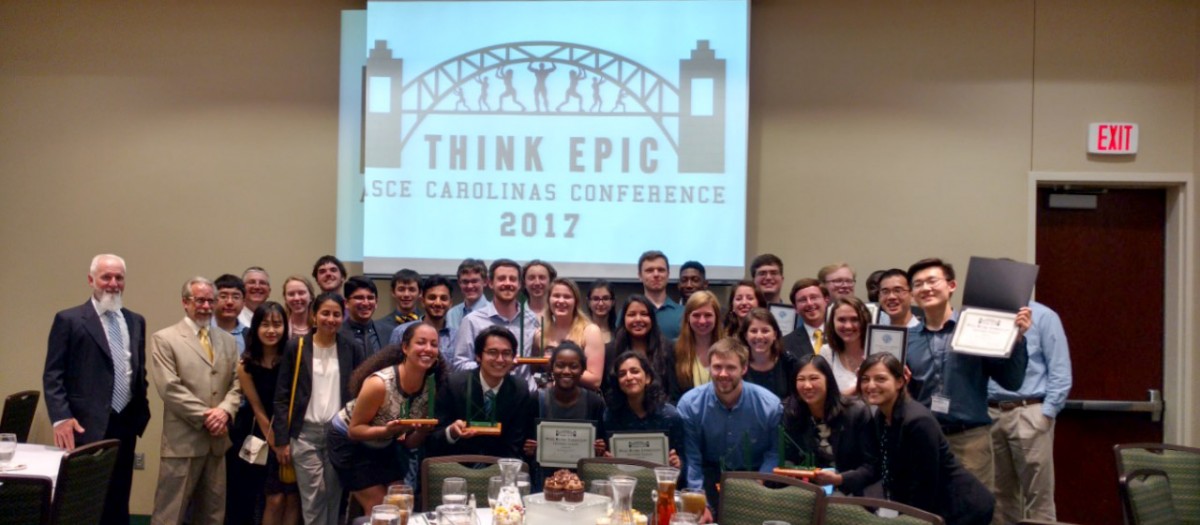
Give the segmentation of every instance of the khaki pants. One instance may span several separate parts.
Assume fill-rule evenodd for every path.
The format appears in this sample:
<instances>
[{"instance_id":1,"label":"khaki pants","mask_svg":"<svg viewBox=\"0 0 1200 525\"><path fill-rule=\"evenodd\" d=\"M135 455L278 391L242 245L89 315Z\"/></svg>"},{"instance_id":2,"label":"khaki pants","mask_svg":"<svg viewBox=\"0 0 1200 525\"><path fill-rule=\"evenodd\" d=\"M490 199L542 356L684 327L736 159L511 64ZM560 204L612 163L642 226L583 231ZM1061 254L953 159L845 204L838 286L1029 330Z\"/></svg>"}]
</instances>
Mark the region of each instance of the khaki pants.
<instances>
[{"instance_id":1,"label":"khaki pants","mask_svg":"<svg viewBox=\"0 0 1200 525\"><path fill-rule=\"evenodd\" d=\"M304 525L337 525L339 521L340 502L342 494L342 488L326 452L326 425L313 425L305 422L299 435L290 441L293 465L295 470L303 517Z\"/></svg>"},{"instance_id":2,"label":"khaki pants","mask_svg":"<svg viewBox=\"0 0 1200 525\"><path fill-rule=\"evenodd\" d=\"M1055 421L1043 415L1041 403L1004 411L994 408L988 410L994 422L990 430L995 456L995 481L996 511L993 524L1014 524L1024 519L1055 521L1053 446Z\"/></svg>"},{"instance_id":3,"label":"khaki pants","mask_svg":"<svg viewBox=\"0 0 1200 525\"><path fill-rule=\"evenodd\" d=\"M162 458L160 468L151 525L179 525L183 523L185 512L194 501L191 519L191 525L220 525L224 523L225 505L225 456L221 454L190 458Z\"/></svg>"},{"instance_id":4,"label":"khaki pants","mask_svg":"<svg viewBox=\"0 0 1200 525\"><path fill-rule=\"evenodd\" d=\"M946 436L951 450L963 467L978 479L990 490L994 490L993 453L989 427L985 425L952 435Z\"/></svg>"}]
</instances>

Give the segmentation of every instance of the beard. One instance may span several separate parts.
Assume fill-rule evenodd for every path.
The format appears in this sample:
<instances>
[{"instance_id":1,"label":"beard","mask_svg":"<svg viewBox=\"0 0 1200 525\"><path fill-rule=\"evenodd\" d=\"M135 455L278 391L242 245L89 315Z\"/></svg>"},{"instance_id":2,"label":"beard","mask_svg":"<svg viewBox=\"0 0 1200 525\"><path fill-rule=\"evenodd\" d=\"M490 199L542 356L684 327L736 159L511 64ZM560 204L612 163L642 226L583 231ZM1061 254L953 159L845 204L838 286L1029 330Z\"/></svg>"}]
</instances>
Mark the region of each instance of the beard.
<instances>
[{"instance_id":1,"label":"beard","mask_svg":"<svg viewBox=\"0 0 1200 525\"><path fill-rule=\"evenodd\" d=\"M101 291L96 299L98 307L101 313L105 313L111 311L119 313L123 306L122 303L122 295L119 293L114 293Z\"/></svg>"}]
</instances>

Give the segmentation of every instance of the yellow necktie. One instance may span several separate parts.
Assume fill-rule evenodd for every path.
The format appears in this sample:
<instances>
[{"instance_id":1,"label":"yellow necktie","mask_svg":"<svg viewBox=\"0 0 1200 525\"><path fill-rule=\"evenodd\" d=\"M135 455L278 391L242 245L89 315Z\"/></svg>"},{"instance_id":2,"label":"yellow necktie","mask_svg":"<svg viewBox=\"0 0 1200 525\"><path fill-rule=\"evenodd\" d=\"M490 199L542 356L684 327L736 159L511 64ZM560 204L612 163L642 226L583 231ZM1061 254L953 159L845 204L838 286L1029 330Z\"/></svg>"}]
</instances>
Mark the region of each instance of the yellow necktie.
<instances>
[{"instance_id":1,"label":"yellow necktie","mask_svg":"<svg viewBox=\"0 0 1200 525\"><path fill-rule=\"evenodd\" d=\"M211 362L215 361L214 352L209 336L208 329L207 327L201 327L199 333L199 337L201 345L207 352Z\"/></svg>"},{"instance_id":2,"label":"yellow necktie","mask_svg":"<svg viewBox=\"0 0 1200 525\"><path fill-rule=\"evenodd\" d=\"M822 330L814 330L814 344L813 342L814 350L814 354L819 355L823 344Z\"/></svg>"}]
</instances>

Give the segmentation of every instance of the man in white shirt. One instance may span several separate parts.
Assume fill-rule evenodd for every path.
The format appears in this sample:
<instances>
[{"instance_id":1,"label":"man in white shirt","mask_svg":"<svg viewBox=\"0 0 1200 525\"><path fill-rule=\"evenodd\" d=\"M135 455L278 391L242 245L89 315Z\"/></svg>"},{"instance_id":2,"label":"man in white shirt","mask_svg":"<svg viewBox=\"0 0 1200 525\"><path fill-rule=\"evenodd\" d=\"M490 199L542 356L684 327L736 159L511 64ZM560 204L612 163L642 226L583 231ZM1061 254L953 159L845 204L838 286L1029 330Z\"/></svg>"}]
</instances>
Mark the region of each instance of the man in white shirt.
<instances>
[{"instance_id":1,"label":"man in white shirt","mask_svg":"<svg viewBox=\"0 0 1200 525\"><path fill-rule=\"evenodd\" d=\"M783 348L797 358L819 352L826 339L823 333L830 296L829 292L817 279L803 278L795 282L791 289L790 296L798 321L796 329L783 339Z\"/></svg>"}]
</instances>

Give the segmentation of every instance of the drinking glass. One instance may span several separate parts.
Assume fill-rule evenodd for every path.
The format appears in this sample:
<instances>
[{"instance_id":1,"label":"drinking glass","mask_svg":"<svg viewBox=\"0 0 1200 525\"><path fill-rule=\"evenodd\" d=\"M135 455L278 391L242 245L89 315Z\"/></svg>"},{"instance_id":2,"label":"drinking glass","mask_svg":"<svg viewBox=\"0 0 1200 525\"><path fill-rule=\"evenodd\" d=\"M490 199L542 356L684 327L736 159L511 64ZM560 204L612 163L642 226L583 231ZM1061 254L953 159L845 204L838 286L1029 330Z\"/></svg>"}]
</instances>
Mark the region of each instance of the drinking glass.
<instances>
[{"instance_id":1,"label":"drinking glass","mask_svg":"<svg viewBox=\"0 0 1200 525\"><path fill-rule=\"evenodd\" d=\"M519 472L517 475L517 484L518 490L522 498L529 496L531 488L529 472Z\"/></svg>"},{"instance_id":2,"label":"drinking glass","mask_svg":"<svg viewBox=\"0 0 1200 525\"><path fill-rule=\"evenodd\" d=\"M371 509L370 525L399 525L400 521L400 512L398 507L394 505L388 505L384 504L375 506Z\"/></svg>"},{"instance_id":3,"label":"drinking glass","mask_svg":"<svg viewBox=\"0 0 1200 525\"><path fill-rule=\"evenodd\" d=\"M688 489L677 489L677 493L682 512L698 516L702 516L706 509L707 504L705 492L701 489Z\"/></svg>"},{"instance_id":4,"label":"drinking glass","mask_svg":"<svg viewBox=\"0 0 1200 525\"><path fill-rule=\"evenodd\" d=\"M445 478L443 483L442 502L445 505L455 505L466 506L468 501L467 490L467 482L465 478L455 477Z\"/></svg>"},{"instance_id":5,"label":"drinking glass","mask_svg":"<svg viewBox=\"0 0 1200 525\"><path fill-rule=\"evenodd\" d=\"M474 525L474 511L466 505L446 504L436 507L438 525Z\"/></svg>"},{"instance_id":6,"label":"drinking glass","mask_svg":"<svg viewBox=\"0 0 1200 525\"><path fill-rule=\"evenodd\" d=\"M591 493L600 495L611 498L612 497L611 486L610 482L605 479L599 479L591 481Z\"/></svg>"},{"instance_id":7,"label":"drinking glass","mask_svg":"<svg viewBox=\"0 0 1200 525\"><path fill-rule=\"evenodd\" d=\"M488 487L488 502L489 508L494 508L499 497L500 490L503 485L503 476L493 476L489 478Z\"/></svg>"},{"instance_id":8,"label":"drinking glass","mask_svg":"<svg viewBox=\"0 0 1200 525\"><path fill-rule=\"evenodd\" d=\"M685 512L676 512L671 518L669 524L672 525L698 525L699 521L699 515Z\"/></svg>"},{"instance_id":9,"label":"drinking glass","mask_svg":"<svg viewBox=\"0 0 1200 525\"><path fill-rule=\"evenodd\" d=\"M0 435L0 469L7 467L14 457L17 445L16 435L12 433L4 433Z\"/></svg>"}]
</instances>

